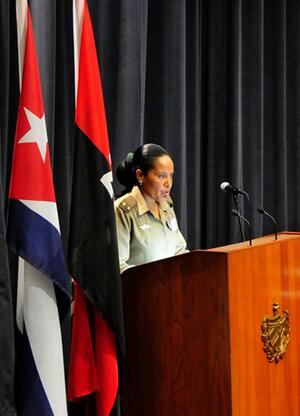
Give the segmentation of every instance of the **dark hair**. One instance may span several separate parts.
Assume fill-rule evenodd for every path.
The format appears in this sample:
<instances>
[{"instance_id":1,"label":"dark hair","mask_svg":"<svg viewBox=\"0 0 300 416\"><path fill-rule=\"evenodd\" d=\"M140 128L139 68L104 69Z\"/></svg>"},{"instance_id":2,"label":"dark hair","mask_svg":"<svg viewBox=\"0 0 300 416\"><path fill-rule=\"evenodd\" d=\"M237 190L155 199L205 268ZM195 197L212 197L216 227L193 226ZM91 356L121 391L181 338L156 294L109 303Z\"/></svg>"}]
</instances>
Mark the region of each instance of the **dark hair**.
<instances>
[{"instance_id":1,"label":"dark hair","mask_svg":"<svg viewBox=\"0 0 300 416\"><path fill-rule=\"evenodd\" d=\"M136 176L136 170L141 169L142 173L146 176L149 170L153 169L156 158L166 155L171 157L169 153L163 148L157 144L149 143L150 144L145 144L137 148L134 153L130 152L127 156L125 160L118 166L116 172L116 176L121 185L125 187L123 194L131 191L133 187L138 184Z\"/></svg>"}]
</instances>

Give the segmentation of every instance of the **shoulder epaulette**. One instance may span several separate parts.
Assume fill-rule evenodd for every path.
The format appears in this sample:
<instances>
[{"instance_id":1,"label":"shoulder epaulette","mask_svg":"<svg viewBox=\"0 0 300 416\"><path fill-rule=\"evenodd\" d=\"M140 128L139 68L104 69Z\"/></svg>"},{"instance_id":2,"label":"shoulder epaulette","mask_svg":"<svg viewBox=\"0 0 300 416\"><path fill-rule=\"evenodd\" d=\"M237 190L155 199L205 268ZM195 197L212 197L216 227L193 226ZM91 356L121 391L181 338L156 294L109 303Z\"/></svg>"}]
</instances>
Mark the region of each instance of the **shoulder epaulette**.
<instances>
[{"instance_id":1,"label":"shoulder epaulette","mask_svg":"<svg viewBox=\"0 0 300 416\"><path fill-rule=\"evenodd\" d=\"M127 213L131 211L131 210L137 203L136 199L132 196L130 195L124 199L119 205L119 206L123 211Z\"/></svg>"}]
</instances>

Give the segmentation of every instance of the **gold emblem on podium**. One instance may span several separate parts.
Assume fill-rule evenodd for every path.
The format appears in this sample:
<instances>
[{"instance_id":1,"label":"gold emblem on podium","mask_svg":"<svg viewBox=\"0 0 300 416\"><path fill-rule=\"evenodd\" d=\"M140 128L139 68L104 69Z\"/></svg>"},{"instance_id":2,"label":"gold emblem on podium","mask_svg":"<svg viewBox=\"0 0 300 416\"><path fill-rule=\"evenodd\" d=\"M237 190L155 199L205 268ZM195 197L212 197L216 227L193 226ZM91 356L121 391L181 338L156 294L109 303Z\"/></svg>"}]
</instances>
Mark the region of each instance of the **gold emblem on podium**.
<instances>
[{"instance_id":1,"label":"gold emblem on podium","mask_svg":"<svg viewBox=\"0 0 300 416\"><path fill-rule=\"evenodd\" d=\"M264 347L263 349L267 356L269 362L273 362L278 363L280 359L282 359L287 349L290 339L289 313L288 310L284 310L282 315L279 315L279 303L273 303L273 316L266 316L263 318L261 327L262 331L262 340L264 343Z\"/></svg>"}]
</instances>

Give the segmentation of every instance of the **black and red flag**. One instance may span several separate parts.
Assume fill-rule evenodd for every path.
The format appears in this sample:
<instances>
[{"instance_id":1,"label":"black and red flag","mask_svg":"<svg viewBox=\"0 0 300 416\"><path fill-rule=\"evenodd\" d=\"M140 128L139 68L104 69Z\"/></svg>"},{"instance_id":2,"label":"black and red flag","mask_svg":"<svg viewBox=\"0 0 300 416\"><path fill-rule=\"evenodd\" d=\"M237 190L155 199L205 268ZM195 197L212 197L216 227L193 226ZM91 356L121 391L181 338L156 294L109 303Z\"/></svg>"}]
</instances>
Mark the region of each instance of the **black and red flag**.
<instances>
[{"instance_id":1,"label":"black and red flag","mask_svg":"<svg viewBox=\"0 0 300 416\"><path fill-rule=\"evenodd\" d=\"M124 338L120 276L115 221L113 205L112 170L104 103L96 48L91 20L86 0L76 0L74 14L74 44L76 91L76 108L75 123L76 127L75 142L69 249L69 265L71 274L76 282L74 293L74 307L71 354L68 393L69 400L77 400L94 393L96 407L93 413L99 416L109 416L114 408L118 390L118 375L117 348L124 349Z\"/></svg>"}]
</instances>

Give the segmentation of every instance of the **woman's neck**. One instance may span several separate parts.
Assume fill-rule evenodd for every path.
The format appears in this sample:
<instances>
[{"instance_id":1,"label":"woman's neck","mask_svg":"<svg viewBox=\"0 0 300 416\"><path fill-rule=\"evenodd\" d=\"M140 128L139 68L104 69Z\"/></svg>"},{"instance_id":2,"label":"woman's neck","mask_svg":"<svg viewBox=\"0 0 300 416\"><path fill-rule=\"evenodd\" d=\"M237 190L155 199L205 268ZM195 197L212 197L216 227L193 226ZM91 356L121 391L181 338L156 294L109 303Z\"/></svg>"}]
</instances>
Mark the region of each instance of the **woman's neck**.
<instances>
[{"instance_id":1,"label":"woman's neck","mask_svg":"<svg viewBox=\"0 0 300 416\"><path fill-rule=\"evenodd\" d=\"M141 192L145 200L148 207L151 212L156 218L160 219L159 203L155 200L149 195L141 190Z\"/></svg>"}]
</instances>

